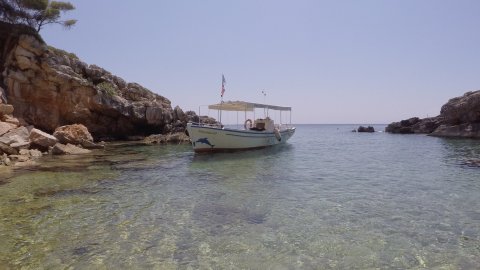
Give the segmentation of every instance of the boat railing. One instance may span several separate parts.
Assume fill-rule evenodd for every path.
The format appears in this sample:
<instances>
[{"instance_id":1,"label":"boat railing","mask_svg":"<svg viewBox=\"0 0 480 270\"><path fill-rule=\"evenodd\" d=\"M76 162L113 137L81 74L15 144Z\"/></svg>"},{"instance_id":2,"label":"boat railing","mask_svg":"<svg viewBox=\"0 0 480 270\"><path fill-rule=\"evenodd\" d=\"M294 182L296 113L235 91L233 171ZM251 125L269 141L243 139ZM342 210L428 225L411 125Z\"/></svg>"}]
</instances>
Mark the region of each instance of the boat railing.
<instances>
[{"instance_id":1,"label":"boat railing","mask_svg":"<svg viewBox=\"0 0 480 270\"><path fill-rule=\"evenodd\" d=\"M280 130L286 130L292 127L290 124L284 123L282 124L275 124L275 127Z\"/></svg>"},{"instance_id":2,"label":"boat railing","mask_svg":"<svg viewBox=\"0 0 480 270\"><path fill-rule=\"evenodd\" d=\"M196 126L207 127L218 128L222 128L225 127L221 124L217 123L213 124L207 123L196 122L192 122L191 121L192 125Z\"/></svg>"},{"instance_id":3,"label":"boat railing","mask_svg":"<svg viewBox=\"0 0 480 270\"><path fill-rule=\"evenodd\" d=\"M206 127L215 128L225 128L225 126L223 124L217 123L212 124L212 123L191 122L189 122L194 126ZM291 124L283 123L281 124L275 124L274 127L280 130L286 130L292 128Z\"/></svg>"}]
</instances>

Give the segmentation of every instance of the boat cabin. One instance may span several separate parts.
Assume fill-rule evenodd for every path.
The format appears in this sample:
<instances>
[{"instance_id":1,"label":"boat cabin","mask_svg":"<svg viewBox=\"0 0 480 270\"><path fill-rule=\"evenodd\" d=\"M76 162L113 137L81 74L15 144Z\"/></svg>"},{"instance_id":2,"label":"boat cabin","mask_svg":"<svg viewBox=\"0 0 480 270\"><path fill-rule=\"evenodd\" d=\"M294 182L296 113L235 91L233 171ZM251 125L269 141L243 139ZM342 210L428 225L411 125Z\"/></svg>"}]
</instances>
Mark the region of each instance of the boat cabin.
<instances>
[{"instance_id":1,"label":"boat cabin","mask_svg":"<svg viewBox=\"0 0 480 270\"><path fill-rule=\"evenodd\" d=\"M273 131L275 126L274 125L274 121L268 117L264 118L266 119L262 119L260 118L255 120L253 125L254 126L250 128L250 130L265 131L263 130L269 131Z\"/></svg>"},{"instance_id":2,"label":"boat cabin","mask_svg":"<svg viewBox=\"0 0 480 270\"><path fill-rule=\"evenodd\" d=\"M221 121L222 111L228 111L245 112L245 117L244 128L245 130L273 132L277 129L287 128L289 126L282 123L282 117L281 112L286 111L291 112L291 108L292 107L287 107L272 105L263 104L240 101L229 101L225 102L222 102L218 104L208 105L208 109L218 110L218 117L220 123ZM269 117L268 110L280 111L280 124L275 124L273 120ZM255 109L264 109L265 118L255 118ZM247 119L247 112L253 112L253 118ZM290 112L290 125L291 123L291 114ZM199 110L199 115L201 115L200 112L200 107ZM254 122L250 119L255 119ZM238 113L237 115L237 122L238 120Z\"/></svg>"}]
</instances>

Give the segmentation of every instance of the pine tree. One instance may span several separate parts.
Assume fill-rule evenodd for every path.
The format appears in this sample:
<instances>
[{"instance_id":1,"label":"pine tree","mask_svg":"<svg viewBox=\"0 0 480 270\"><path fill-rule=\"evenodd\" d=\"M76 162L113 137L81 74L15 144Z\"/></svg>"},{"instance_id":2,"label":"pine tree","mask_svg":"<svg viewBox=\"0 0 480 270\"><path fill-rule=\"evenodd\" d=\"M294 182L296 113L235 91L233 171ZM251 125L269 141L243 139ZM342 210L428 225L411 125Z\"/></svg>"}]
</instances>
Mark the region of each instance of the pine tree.
<instances>
[{"instance_id":1,"label":"pine tree","mask_svg":"<svg viewBox=\"0 0 480 270\"><path fill-rule=\"evenodd\" d=\"M0 0L0 20L5 22L19 24L17 23L25 24L33 28L38 32L42 29L42 27L48 24L59 24L67 28L71 27L78 21L73 19L65 20L61 20L61 14L76 9L71 3L59 1L39 0Z\"/></svg>"}]
</instances>

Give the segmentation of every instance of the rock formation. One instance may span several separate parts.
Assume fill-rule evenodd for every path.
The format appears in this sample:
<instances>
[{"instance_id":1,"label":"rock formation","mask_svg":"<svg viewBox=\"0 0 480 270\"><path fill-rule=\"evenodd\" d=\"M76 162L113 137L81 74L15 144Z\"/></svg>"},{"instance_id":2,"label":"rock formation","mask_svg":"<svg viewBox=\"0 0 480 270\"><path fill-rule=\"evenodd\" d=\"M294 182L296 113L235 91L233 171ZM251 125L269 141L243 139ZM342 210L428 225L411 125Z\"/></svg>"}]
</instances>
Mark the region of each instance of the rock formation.
<instances>
[{"instance_id":1,"label":"rock formation","mask_svg":"<svg viewBox=\"0 0 480 270\"><path fill-rule=\"evenodd\" d=\"M22 26L12 25L0 22L0 52L4 52L0 58L0 85L3 89L0 93L0 98L7 102L15 108L14 116L23 121L49 133L53 132L57 127L70 124L84 124L95 138L125 138L132 135L147 135L157 133L164 134L173 131L183 131L186 125L187 115L178 107L172 109L171 102L166 98L156 94L136 83L128 83L124 80L95 65L89 65L81 61L74 55L48 46L37 36L30 33Z\"/></svg>"},{"instance_id":2,"label":"rock formation","mask_svg":"<svg viewBox=\"0 0 480 270\"><path fill-rule=\"evenodd\" d=\"M75 125L64 126L56 128L53 134L59 141L60 143L67 144L69 143L74 144L81 144L85 141L93 142L93 139L87 128L83 125L79 124L73 124Z\"/></svg>"},{"instance_id":3,"label":"rock formation","mask_svg":"<svg viewBox=\"0 0 480 270\"><path fill-rule=\"evenodd\" d=\"M441 123L441 116L434 117L421 119L417 118L419 117L414 117L404 120L397 122L392 123L386 127L386 132L404 134L423 133L427 134L431 133L439 127Z\"/></svg>"},{"instance_id":4,"label":"rock formation","mask_svg":"<svg viewBox=\"0 0 480 270\"><path fill-rule=\"evenodd\" d=\"M385 132L406 134L411 133L424 133L432 136L447 137L472 138L480 138L480 90L467 93L462 96L451 99L444 105L443 105L439 116L421 119L416 117L392 123L386 127Z\"/></svg>"},{"instance_id":5,"label":"rock formation","mask_svg":"<svg viewBox=\"0 0 480 270\"><path fill-rule=\"evenodd\" d=\"M175 133L164 135L161 134L151 135L145 138L143 141L146 144L156 144L175 143L179 144L184 143L189 143L190 141L189 137L183 132L179 132Z\"/></svg>"},{"instance_id":6,"label":"rock formation","mask_svg":"<svg viewBox=\"0 0 480 270\"><path fill-rule=\"evenodd\" d=\"M54 145L52 149L52 154L57 155L69 154L72 155L83 154L90 153L91 151L87 149L84 149L80 147L73 145L69 143L66 145L59 143L58 143Z\"/></svg>"},{"instance_id":7,"label":"rock formation","mask_svg":"<svg viewBox=\"0 0 480 270\"><path fill-rule=\"evenodd\" d=\"M357 130L357 132L362 132L371 133L375 132L374 128L372 126L364 127L365 126L360 126Z\"/></svg>"},{"instance_id":8,"label":"rock formation","mask_svg":"<svg viewBox=\"0 0 480 270\"><path fill-rule=\"evenodd\" d=\"M199 116L193 111L188 111L184 114L186 114L187 122L191 122L198 123L213 125L220 125L220 123L215 119L211 117L205 116Z\"/></svg>"},{"instance_id":9,"label":"rock formation","mask_svg":"<svg viewBox=\"0 0 480 270\"><path fill-rule=\"evenodd\" d=\"M103 144L96 144L92 141L92 137L85 126L79 125L62 126L58 128L57 136L51 135L32 126L21 126L20 121L11 115L14 111L10 110L2 110L1 108L6 108L0 99L0 164L10 166L14 162L18 165L27 164L29 165L34 164L34 160L47 153L54 154L82 154L92 152L87 149L99 148L103 148ZM9 120L11 122L5 122L5 119ZM70 143L78 143L76 145ZM61 143L60 142L66 143L66 145Z\"/></svg>"},{"instance_id":10,"label":"rock formation","mask_svg":"<svg viewBox=\"0 0 480 270\"><path fill-rule=\"evenodd\" d=\"M189 140L184 133L187 121L210 123L216 123L215 119L204 116L197 116L194 111L185 112L178 106L173 109L168 99L152 92L137 83L130 83L95 65L89 65L81 61L73 54L46 45L36 31L28 27L0 22L0 164L9 165L16 161L26 161L42 156L42 152L54 154L77 154L88 153L90 149L103 148L104 144L96 144L93 140L108 139L143 138L148 135L157 134L146 139L145 143L183 142Z\"/></svg>"},{"instance_id":11,"label":"rock formation","mask_svg":"<svg viewBox=\"0 0 480 270\"><path fill-rule=\"evenodd\" d=\"M34 128L30 131L29 138L29 139L32 145L36 145L40 148L44 148L48 149L50 147L55 145L58 141L58 139L54 136L40 130Z\"/></svg>"}]
</instances>

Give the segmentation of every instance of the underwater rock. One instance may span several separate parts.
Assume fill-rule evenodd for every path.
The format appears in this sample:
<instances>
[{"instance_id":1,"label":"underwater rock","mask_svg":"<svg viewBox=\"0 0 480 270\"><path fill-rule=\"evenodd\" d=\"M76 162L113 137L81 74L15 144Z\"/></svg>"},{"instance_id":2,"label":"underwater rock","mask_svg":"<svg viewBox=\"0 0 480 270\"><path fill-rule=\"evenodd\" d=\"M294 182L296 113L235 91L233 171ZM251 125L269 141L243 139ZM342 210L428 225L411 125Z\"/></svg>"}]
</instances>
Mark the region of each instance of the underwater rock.
<instances>
[{"instance_id":1,"label":"underwater rock","mask_svg":"<svg viewBox=\"0 0 480 270\"><path fill-rule=\"evenodd\" d=\"M92 151L90 150L81 148L74 145L70 144L65 145L60 143L58 143L54 145L52 149L52 154L57 155L62 155L66 154L73 155L90 153Z\"/></svg>"}]
</instances>

